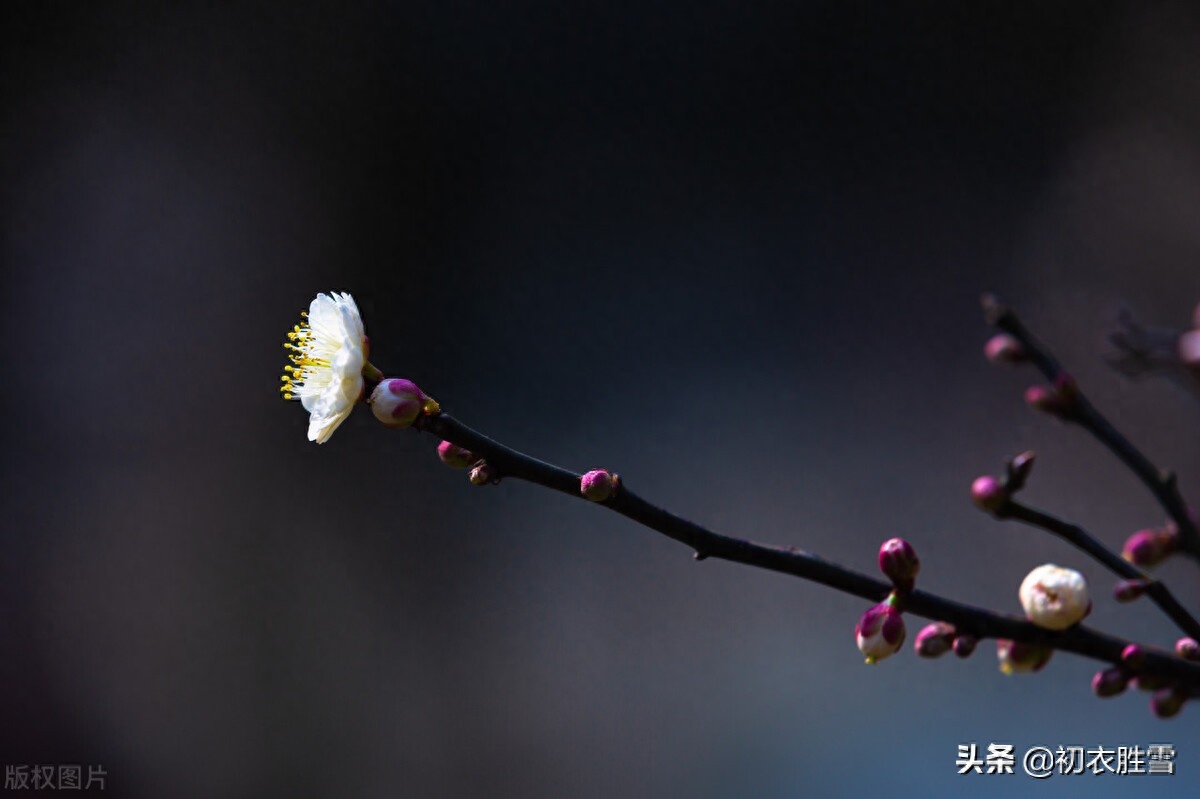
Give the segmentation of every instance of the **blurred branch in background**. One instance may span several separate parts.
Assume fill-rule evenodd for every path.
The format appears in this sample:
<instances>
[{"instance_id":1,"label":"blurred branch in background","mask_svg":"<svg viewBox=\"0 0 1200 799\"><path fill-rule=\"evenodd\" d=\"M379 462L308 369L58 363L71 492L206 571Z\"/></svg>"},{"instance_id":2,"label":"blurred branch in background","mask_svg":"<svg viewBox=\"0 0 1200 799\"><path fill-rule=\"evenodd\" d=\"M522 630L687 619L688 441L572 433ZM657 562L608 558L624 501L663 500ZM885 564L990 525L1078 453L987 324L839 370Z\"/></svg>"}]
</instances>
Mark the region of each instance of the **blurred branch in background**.
<instances>
[{"instance_id":1,"label":"blurred branch in background","mask_svg":"<svg viewBox=\"0 0 1200 799\"><path fill-rule=\"evenodd\" d=\"M1110 334L1109 340L1117 351L1106 358L1111 367L1134 380L1147 376L1161 376L1167 378L1200 401L1200 352L1193 353L1191 342L1200 336L1200 306L1198 306L1193 331L1184 331L1163 327L1150 327L1142 325L1128 308L1122 309L1117 320L1118 328Z\"/></svg>"}]
</instances>

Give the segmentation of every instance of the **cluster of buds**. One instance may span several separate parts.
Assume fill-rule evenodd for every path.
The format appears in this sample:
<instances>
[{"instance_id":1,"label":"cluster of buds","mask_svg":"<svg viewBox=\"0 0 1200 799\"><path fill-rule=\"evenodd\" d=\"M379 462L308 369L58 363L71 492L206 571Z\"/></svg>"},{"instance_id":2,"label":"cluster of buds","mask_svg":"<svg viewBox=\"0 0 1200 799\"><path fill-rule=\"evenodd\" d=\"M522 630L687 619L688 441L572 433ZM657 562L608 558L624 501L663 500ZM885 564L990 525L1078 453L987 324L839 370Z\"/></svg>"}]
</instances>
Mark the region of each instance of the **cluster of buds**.
<instances>
[{"instance_id":1,"label":"cluster of buds","mask_svg":"<svg viewBox=\"0 0 1200 799\"><path fill-rule=\"evenodd\" d=\"M1089 614L1092 607L1085 578L1077 571L1050 564L1046 564L1033 569L1023 580L1018 592L1019 599L1027 619L1034 624L1047 630L1062 631L1076 624ZM1004 639L997 640L998 669L1006 675L1037 672L1046 666L1054 651L1047 645Z\"/></svg>"},{"instance_id":2,"label":"cluster of buds","mask_svg":"<svg viewBox=\"0 0 1200 799\"><path fill-rule=\"evenodd\" d=\"M907 634L901 610L904 596L913 590L920 567L920 562L914 548L905 539L893 538L884 542L879 549L878 564L881 571L893 584L895 589L884 601L868 609L859 620L855 628L856 643L868 664L873 664L893 654L901 648Z\"/></svg>"},{"instance_id":3,"label":"cluster of buds","mask_svg":"<svg viewBox=\"0 0 1200 799\"><path fill-rule=\"evenodd\" d=\"M471 485L482 486L499 482L499 474L494 467L478 455L449 441L444 440L439 443L437 450L439 458L443 463L452 468L469 469L468 478Z\"/></svg>"},{"instance_id":4,"label":"cluster of buds","mask_svg":"<svg viewBox=\"0 0 1200 799\"><path fill-rule=\"evenodd\" d=\"M495 468L478 455L449 441L444 440L439 443L437 450L439 459L448 466L459 469L469 469L468 476L469 481L472 485L481 486L498 482L499 476Z\"/></svg>"},{"instance_id":5,"label":"cluster of buds","mask_svg":"<svg viewBox=\"0 0 1200 799\"><path fill-rule=\"evenodd\" d=\"M1018 591L1021 603L1030 622L1049 630L1063 630L1077 623L1090 612L1091 603L1088 597L1086 582L1080 573L1049 564L1031 570ZM974 636L962 634L950 623L936 622L925 626L917 635L914 647L919 657L936 658L952 651L960 657L966 657L974 651L978 641ZM1049 662L1054 649L1044 645L1001 639L996 642L1000 670L1006 674L1038 671Z\"/></svg>"},{"instance_id":6,"label":"cluster of buds","mask_svg":"<svg viewBox=\"0 0 1200 799\"><path fill-rule=\"evenodd\" d=\"M1146 663L1146 654L1143 648L1136 644L1129 644L1122 651L1119 664L1097 673L1092 679L1092 690L1097 697L1106 698L1121 694L1129 687L1153 692L1150 704L1152 712L1160 718L1169 718L1178 714L1190 696L1190 692L1185 686L1174 684L1164 676L1141 673ZM1175 651L1184 660L1200 661L1200 644L1190 637L1183 637L1176 642Z\"/></svg>"},{"instance_id":7,"label":"cluster of buds","mask_svg":"<svg viewBox=\"0 0 1200 799\"><path fill-rule=\"evenodd\" d=\"M1052 385L1036 385L1028 387L1024 396L1026 402L1031 408L1057 417L1063 420L1071 420L1077 412L1079 393L1074 379L1066 373L1060 373L1054 380ZM999 364L1014 364L1029 361L1029 351L1016 337L1006 333L1000 333L990 338L985 345L984 352L989 361Z\"/></svg>"},{"instance_id":8,"label":"cluster of buds","mask_svg":"<svg viewBox=\"0 0 1200 799\"><path fill-rule=\"evenodd\" d=\"M936 658L952 651L960 658L968 657L975 649L979 640L973 636L959 633L955 626L946 622L935 622L925 626L917 635L914 644L914 650L919 657Z\"/></svg>"}]
</instances>

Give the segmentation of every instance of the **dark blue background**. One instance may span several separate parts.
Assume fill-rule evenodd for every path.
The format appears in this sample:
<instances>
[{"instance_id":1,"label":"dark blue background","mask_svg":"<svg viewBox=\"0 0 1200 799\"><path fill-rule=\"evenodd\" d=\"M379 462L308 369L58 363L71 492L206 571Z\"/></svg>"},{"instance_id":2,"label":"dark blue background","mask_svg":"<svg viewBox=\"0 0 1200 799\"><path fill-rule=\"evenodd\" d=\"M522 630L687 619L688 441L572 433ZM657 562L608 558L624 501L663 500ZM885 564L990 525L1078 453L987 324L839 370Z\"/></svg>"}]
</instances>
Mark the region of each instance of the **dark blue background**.
<instances>
[{"instance_id":1,"label":"dark blue background","mask_svg":"<svg viewBox=\"0 0 1200 799\"><path fill-rule=\"evenodd\" d=\"M1032 377L987 365L978 294L1001 291L1059 351L1100 406L1198 497L1197 405L1164 383L1127 383L1100 362L1104 330L1124 302L1149 320L1183 326L1200 296L1200 17L1193 4L971 3L413 3L340 5L307 2L218 6L23 3L5 6L3 177L4 503L0 557L0 754L5 763L103 763L115 796L787 797L801 795L1178 795L1200 783L1196 707L1169 724L1150 719L1145 694L1098 702L1087 689L1095 664L1061 654L1037 677L1001 677L988 643L969 661L920 662L908 652L868 669L851 640L863 602L784 577L707 561L599 509L514 482L481 491L438 463L428 436L384 430L361 410L322 448L304 441L305 414L276 398L284 334L317 291L348 290L360 301L378 367L416 381L459 417L510 444L573 468L612 467L650 498L723 532L802 547L870 572L879 541L901 533L921 552L923 587L1011 613L1022 576L1043 561L1078 567L1093 581L1096 627L1169 646L1175 633L1148 605L1115 606L1105 573L1056 540L982 517L966 499L970 481L1026 447L1040 451L1029 501L1085 524L1112 546L1162 514L1128 474L1080 433L1026 412L1019 396ZM1178 777L956 777L957 743L1059 745L1177 744ZM1165 566L1184 604L1200 608L1195 566Z\"/></svg>"}]
</instances>

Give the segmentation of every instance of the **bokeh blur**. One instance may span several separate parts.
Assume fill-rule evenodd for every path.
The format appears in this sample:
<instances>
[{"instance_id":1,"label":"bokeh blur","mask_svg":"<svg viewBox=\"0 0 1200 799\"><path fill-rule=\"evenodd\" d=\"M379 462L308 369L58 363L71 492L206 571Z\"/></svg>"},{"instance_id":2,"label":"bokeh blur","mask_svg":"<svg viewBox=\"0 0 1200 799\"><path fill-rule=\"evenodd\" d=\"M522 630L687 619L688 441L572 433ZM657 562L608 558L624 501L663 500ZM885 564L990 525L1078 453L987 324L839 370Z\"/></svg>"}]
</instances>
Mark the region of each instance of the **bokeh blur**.
<instances>
[{"instance_id":1,"label":"bokeh blur","mask_svg":"<svg viewBox=\"0 0 1200 799\"><path fill-rule=\"evenodd\" d=\"M3 261L3 511L0 535L0 762L102 764L108 795L126 797L581 797L1010 796L1182 796L1200 786L1200 706L1157 722L1143 693L1097 701L1088 688L1096 663L1061 654L1038 676L1002 677L989 642L968 660L919 661L909 650L873 668L863 665L851 631L865 603L794 579L709 560L599 508L514 481L481 490L438 462L429 436L384 430L361 408L323 447L305 441L306 414L277 396L284 335L317 291L350 290L363 310L376 366L417 382L460 419L509 444L574 469L612 467L647 497L722 532L802 547L870 573L880 541L903 534L923 558L920 586L972 603L1017 613L1016 588L1030 567L1049 561L1083 570L1097 595L1091 625L1168 647L1177 633L1149 604L1115 605L1103 570L1048 535L986 519L967 500L970 481L1025 448L1040 453L1027 500L1088 527L1113 547L1163 514L1134 478L1081 432L1027 412L1020 396L1035 374L988 365L978 295L999 291L1060 354L1098 404L1200 503L1200 406L1163 380L1128 381L1103 364L1106 331L1122 306L1149 322L1184 327L1200 294L1200 11L1194 3L317 3L227 4L10 3L4 6ZM957 776L958 743L1093 747L1172 742L1179 752L1175 777ZM1200 569L1188 561L1161 568L1185 605L1200 610Z\"/></svg>"}]
</instances>

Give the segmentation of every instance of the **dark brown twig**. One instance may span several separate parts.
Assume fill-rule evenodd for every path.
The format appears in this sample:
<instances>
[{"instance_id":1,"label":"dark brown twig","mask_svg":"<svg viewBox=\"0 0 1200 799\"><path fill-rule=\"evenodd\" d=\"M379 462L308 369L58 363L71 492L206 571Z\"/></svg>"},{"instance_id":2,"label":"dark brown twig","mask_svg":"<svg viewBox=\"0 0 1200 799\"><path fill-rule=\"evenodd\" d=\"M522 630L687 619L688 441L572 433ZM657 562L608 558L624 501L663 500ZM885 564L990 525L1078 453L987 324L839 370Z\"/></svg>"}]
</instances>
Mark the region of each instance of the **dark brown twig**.
<instances>
[{"instance_id":1,"label":"dark brown twig","mask_svg":"<svg viewBox=\"0 0 1200 799\"><path fill-rule=\"evenodd\" d=\"M1200 624L1175 598L1164 584L1149 577L1132 564L1106 548L1094 537L1082 528L1010 499L995 512L997 518L1011 518L1054 534L1085 552L1120 577L1146 581L1146 593L1185 634L1200 641Z\"/></svg>"},{"instance_id":2,"label":"dark brown twig","mask_svg":"<svg viewBox=\"0 0 1200 799\"><path fill-rule=\"evenodd\" d=\"M640 524L688 546L701 558L718 558L795 576L874 602L882 601L894 589L890 583L850 570L799 549L770 546L718 534L656 506L635 494L619 479L612 497L598 503ZM962 634L983 638L1001 638L1052 647L1115 665L1121 663L1121 654L1131 642L1077 625L1061 632L1051 632L1017 617L998 614L915 589L905 597L905 611L930 619L952 623ZM414 426L481 456L494 470L497 479L517 478L579 498L581 475L518 452L470 428L444 413L418 417ZM1140 673L1160 675L1200 692L1200 663L1190 662L1164 651L1143 647L1147 655Z\"/></svg>"}]
</instances>

